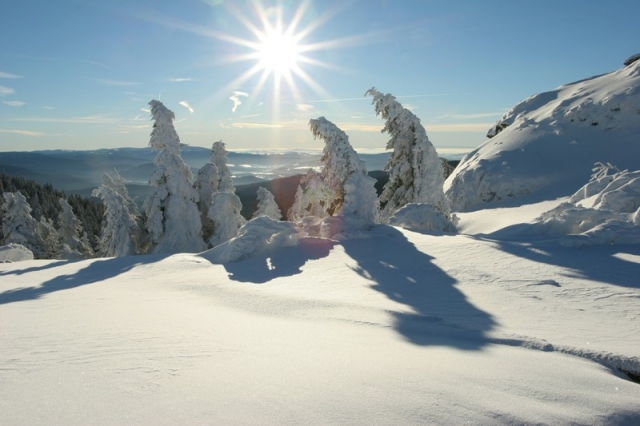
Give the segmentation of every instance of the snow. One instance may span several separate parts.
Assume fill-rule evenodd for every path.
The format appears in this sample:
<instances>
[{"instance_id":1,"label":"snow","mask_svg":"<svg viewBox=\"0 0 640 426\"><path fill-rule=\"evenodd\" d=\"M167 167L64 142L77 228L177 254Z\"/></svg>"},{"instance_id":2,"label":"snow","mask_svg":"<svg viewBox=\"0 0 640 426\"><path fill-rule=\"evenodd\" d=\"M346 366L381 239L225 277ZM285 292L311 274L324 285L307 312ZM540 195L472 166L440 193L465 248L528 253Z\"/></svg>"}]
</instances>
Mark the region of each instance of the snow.
<instances>
[{"instance_id":1,"label":"snow","mask_svg":"<svg viewBox=\"0 0 640 426\"><path fill-rule=\"evenodd\" d=\"M593 165L598 162L611 164L621 169L640 170L640 62L637 61L616 71L565 85L553 90L535 95L521 102L504 115L488 133L489 140L467 155L445 183L445 191L454 211L467 211L483 207L488 203L512 198L528 196L531 203L570 195L587 182Z\"/></svg>"},{"instance_id":2,"label":"snow","mask_svg":"<svg viewBox=\"0 0 640 426\"><path fill-rule=\"evenodd\" d=\"M33 252L20 244L11 243L1 246L0 247L0 262L17 262L22 261L33 260L34 256Z\"/></svg>"}]
</instances>

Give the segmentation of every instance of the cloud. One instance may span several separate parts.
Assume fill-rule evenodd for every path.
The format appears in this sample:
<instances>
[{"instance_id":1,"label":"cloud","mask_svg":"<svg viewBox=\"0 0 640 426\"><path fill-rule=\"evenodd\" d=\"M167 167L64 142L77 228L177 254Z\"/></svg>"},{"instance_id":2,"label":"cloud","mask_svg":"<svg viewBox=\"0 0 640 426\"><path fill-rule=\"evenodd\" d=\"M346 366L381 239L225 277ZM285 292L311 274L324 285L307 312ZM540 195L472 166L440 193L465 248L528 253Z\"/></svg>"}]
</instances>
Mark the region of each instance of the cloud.
<instances>
[{"instance_id":1,"label":"cloud","mask_svg":"<svg viewBox=\"0 0 640 426\"><path fill-rule=\"evenodd\" d=\"M1 86L0 84L0 96L5 96L10 95L15 93L15 90L11 88L5 86Z\"/></svg>"},{"instance_id":2,"label":"cloud","mask_svg":"<svg viewBox=\"0 0 640 426\"><path fill-rule=\"evenodd\" d=\"M17 78L23 78L23 76L21 76L5 72L1 72L0 70L0 78L14 79Z\"/></svg>"},{"instance_id":3,"label":"cloud","mask_svg":"<svg viewBox=\"0 0 640 426\"><path fill-rule=\"evenodd\" d=\"M54 110L55 108L56 107L48 106L43 106L42 108L46 110Z\"/></svg>"},{"instance_id":4,"label":"cloud","mask_svg":"<svg viewBox=\"0 0 640 426\"><path fill-rule=\"evenodd\" d=\"M13 101L3 101L3 103L9 106L16 107L21 107L25 105L26 103L22 101L15 100Z\"/></svg>"},{"instance_id":5,"label":"cloud","mask_svg":"<svg viewBox=\"0 0 640 426\"><path fill-rule=\"evenodd\" d=\"M236 112L237 108L242 104L242 102L239 97L248 97L249 95L248 93L239 91L234 91L232 95L229 99L233 101L234 104L232 108L232 112Z\"/></svg>"},{"instance_id":6,"label":"cloud","mask_svg":"<svg viewBox=\"0 0 640 426\"><path fill-rule=\"evenodd\" d=\"M248 123L236 122L231 124L232 127L236 128L245 129L243 128L252 129L256 129L277 128L282 128L283 126L282 124L278 124L258 123Z\"/></svg>"},{"instance_id":7,"label":"cloud","mask_svg":"<svg viewBox=\"0 0 640 426\"><path fill-rule=\"evenodd\" d=\"M262 113L257 113L259 114L253 114L241 116L240 118L248 118L257 117L262 115Z\"/></svg>"},{"instance_id":8,"label":"cloud","mask_svg":"<svg viewBox=\"0 0 640 426\"><path fill-rule=\"evenodd\" d=\"M308 101L308 103L320 103L337 102L354 101L371 100L371 98L367 96L351 98L341 98L323 99L311 101ZM397 99L408 98L438 97L445 96L454 96L457 94L451 93L437 93L433 94L427 94L411 95L407 95L395 96Z\"/></svg>"},{"instance_id":9,"label":"cloud","mask_svg":"<svg viewBox=\"0 0 640 426\"><path fill-rule=\"evenodd\" d=\"M191 78L170 78L166 80L172 82L184 82L193 81L193 79Z\"/></svg>"},{"instance_id":10,"label":"cloud","mask_svg":"<svg viewBox=\"0 0 640 426\"><path fill-rule=\"evenodd\" d=\"M108 79L96 78L95 81L96 81L100 84L108 86L118 86L116 87L131 86L137 85L141 84L137 82L124 81L120 81Z\"/></svg>"},{"instance_id":11,"label":"cloud","mask_svg":"<svg viewBox=\"0 0 640 426\"><path fill-rule=\"evenodd\" d=\"M434 125L424 124L427 133L434 132L485 132L494 124L490 123L459 123L457 124L438 124ZM343 131L375 132L380 133L384 127L382 123L378 124L346 123L339 126Z\"/></svg>"},{"instance_id":12,"label":"cloud","mask_svg":"<svg viewBox=\"0 0 640 426\"><path fill-rule=\"evenodd\" d=\"M11 121L30 122L60 123L92 124L100 124L115 123L121 121L114 118L107 117L95 115L93 116L63 118L39 117L31 117L15 118Z\"/></svg>"},{"instance_id":13,"label":"cloud","mask_svg":"<svg viewBox=\"0 0 640 426\"><path fill-rule=\"evenodd\" d=\"M151 113L150 109L145 108L141 108L141 111L148 113Z\"/></svg>"},{"instance_id":14,"label":"cloud","mask_svg":"<svg viewBox=\"0 0 640 426\"><path fill-rule=\"evenodd\" d=\"M7 133L36 137L43 136L44 134L45 133L31 131L27 130L9 129L0 129L0 133Z\"/></svg>"},{"instance_id":15,"label":"cloud","mask_svg":"<svg viewBox=\"0 0 640 426\"><path fill-rule=\"evenodd\" d=\"M502 116L505 112L488 112L486 113L464 114L449 114L438 117L440 119L444 118L457 119L474 119L481 118L494 117L498 118Z\"/></svg>"},{"instance_id":16,"label":"cloud","mask_svg":"<svg viewBox=\"0 0 640 426\"><path fill-rule=\"evenodd\" d=\"M296 107L297 110L304 112L310 112L314 107L313 105L305 104L297 104Z\"/></svg>"},{"instance_id":17,"label":"cloud","mask_svg":"<svg viewBox=\"0 0 640 426\"><path fill-rule=\"evenodd\" d=\"M189 110L190 113L193 114L194 110L187 101L182 101L178 104L184 107Z\"/></svg>"}]
</instances>

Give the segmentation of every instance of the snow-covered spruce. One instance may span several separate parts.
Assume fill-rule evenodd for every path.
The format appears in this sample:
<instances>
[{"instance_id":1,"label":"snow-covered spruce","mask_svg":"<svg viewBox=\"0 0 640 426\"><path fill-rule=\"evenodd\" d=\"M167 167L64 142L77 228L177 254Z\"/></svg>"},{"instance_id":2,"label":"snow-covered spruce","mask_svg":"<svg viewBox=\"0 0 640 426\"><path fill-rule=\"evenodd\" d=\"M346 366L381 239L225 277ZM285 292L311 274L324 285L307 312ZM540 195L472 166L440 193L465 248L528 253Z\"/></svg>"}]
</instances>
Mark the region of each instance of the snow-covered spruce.
<instances>
[{"instance_id":1,"label":"snow-covered spruce","mask_svg":"<svg viewBox=\"0 0 640 426\"><path fill-rule=\"evenodd\" d=\"M393 226L398 226L409 230L427 232L436 232L457 233L456 225L458 221L456 216L449 217L437 210L431 204L417 203L410 203L397 210L389 220L389 224Z\"/></svg>"},{"instance_id":2,"label":"snow-covered spruce","mask_svg":"<svg viewBox=\"0 0 640 426\"><path fill-rule=\"evenodd\" d=\"M265 216L275 220L279 220L282 218L282 214L276 202L273 194L264 187L259 187L257 193L257 198L258 204L257 209L254 213L252 218L256 218L261 216Z\"/></svg>"},{"instance_id":3,"label":"snow-covered spruce","mask_svg":"<svg viewBox=\"0 0 640 426\"><path fill-rule=\"evenodd\" d=\"M149 103L152 116L155 121L149 144L151 148L159 152L154 161L156 169L152 175L149 184L156 188L145 202L145 210L147 217L146 227L149 233L153 246L152 252L157 253L200 252L207 248L202 236L202 228L197 204L198 198L198 192L191 186L192 174L189 168L182 159L180 153L180 141L173 125L174 113L163 105L160 101L153 100Z\"/></svg>"},{"instance_id":4,"label":"snow-covered spruce","mask_svg":"<svg viewBox=\"0 0 640 426\"><path fill-rule=\"evenodd\" d=\"M213 233L213 221L208 217L208 213L214 194L218 192L219 178L218 168L214 163L215 143L212 152L211 161L205 164L199 169L196 181L194 183L194 187L198 193L199 197L198 202L198 206L200 213L203 237L206 242Z\"/></svg>"},{"instance_id":5,"label":"snow-covered spruce","mask_svg":"<svg viewBox=\"0 0 640 426\"><path fill-rule=\"evenodd\" d=\"M561 86L553 90L534 95L517 104L500 119L487 133L489 140L465 156L445 184L445 190L454 211L467 211L484 203L525 196L532 202L571 195L589 179L589 168L596 162L615 164L622 169L633 170L640 168L640 144L638 140L640 104L640 61L636 61L616 71Z\"/></svg>"},{"instance_id":6,"label":"snow-covered spruce","mask_svg":"<svg viewBox=\"0 0 640 426\"><path fill-rule=\"evenodd\" d=\"M127 256L142 252L141 248L143 236L136 204L129 196L124 180L116 169L114 177L104 173L103 178L103 183L91 194L102 199L104 206L104 216L99 243L99 255L105 257L114 257Z\"/></svg>"},{"instance_id":7,"label":"snow-covered spruce","mask_svg":"<svg viewBox=\"0 0 640 426\"><path fill-rule=\"evenodd\" d=\"M32 251L36 258L42 259L50 257L42 236L38 233L38 222L31 215L32 209L24 196L19 192L4 192L2 195L2 204L0 207L1 216L0 241L3 244L18 244L23 246Z\"/></svg>"},{"instance_id":8,"label":"snow-covered spruce","mask_svg":"<svg viewBox=\"0 0 640 426\"><path fill-rule=\"evenodd\" d=\"M59 202L61 209L58 219L59 229L58 228L59 244L56 257L60 259L75 260L88 258L93 256L93 251L89 243L87 235L83 230L82 225L75 215L72 208L64 198L60 198Z\"/></svg>"},{"instance_id":9,"label":"snow-covered spruce","mask_svg":"<svg viewBox=\"0 0 640 426\"><path fill-rule=\"evenodd\" d=\"M364 94L372 96L376 114L386 120L383 130L391 136L386 148L393 150L385 169L389 174L389 181L385 186L380 197L380 202L384 207L381 214L381 219L385 222L400 208L409 203L422 203L429 204L446 216L450 214L449 205L444 195L443 189L444 177L441 162L418 117L405 108L390 94L383 94L373 87Z\"/></svg>"},{"instance_id":10,"label":"snow-covered spruce","mask_svg":"<svg viewBox=\"0 0 640 426\"><path fill-rule=\"evenodd\" d=\"M314 216L312 217L323 218L329 216L327 203L326 200L331 197L329 189L323 182L320 174L313 169L308 169L306 175L303 176L297 189L293 203L288 213L288 220L298 222L307 217Z\"/></svg>"},{"instance_id":11,"label":"snow-covered spruce","mask_svg":"<svg viewBox=\"0 0 640 426\"><path fill-rule=\"evenodd\" d=\"M208 213L208 217L213 221L214 231L208 241L210 247L214 247L227 241L236 236L240 227L247 222L241 214L242 205L240 199L235 193L225 192L219 192L213 195L212 201Z\"/></svg>"},{"instance_id":12,"label":"snow-covered spruce","mask_svg":"<svg viewBox=\"0 0 640 426\"><path fill-rule=\"evenodd\" d=\"M218 181L217 190L220 192L228 192L233 193L236 191L232 181L232 175L227 165L228 157L228 152L225 145L222 141L213 142L212 151L212 163L217 167Z\"/></svg>"}]
</instances>

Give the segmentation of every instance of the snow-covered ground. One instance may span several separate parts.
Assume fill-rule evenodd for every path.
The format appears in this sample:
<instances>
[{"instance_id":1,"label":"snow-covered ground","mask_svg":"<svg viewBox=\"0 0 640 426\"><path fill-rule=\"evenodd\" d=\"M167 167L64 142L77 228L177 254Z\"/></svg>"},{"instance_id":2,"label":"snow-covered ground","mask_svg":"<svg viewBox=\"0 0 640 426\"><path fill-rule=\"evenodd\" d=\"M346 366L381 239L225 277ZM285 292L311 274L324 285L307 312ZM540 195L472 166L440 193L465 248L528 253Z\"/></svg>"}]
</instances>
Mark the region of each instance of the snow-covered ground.
<instances>
[{"instance_id":1,"label":"snow-covered ground","mask_svg":"<svg viewBox=\"0 0 640 426\"><path fill-rule=\"evenodd\" d=\"M640 374L640 280L640 245L563 247L551 241L498 240L491 232L534 218L550 207L546 203L461 214L460 226L474 234L424 235L386 226L376 227L368 237L335 242L324 239L303 239L297 245L224 265L213 264L200 255L141 256L80 261L26 261L0 265L0 425L100 424L638 424L640 420L640 386L619 370Z\"/></svg>"}]
</instances>

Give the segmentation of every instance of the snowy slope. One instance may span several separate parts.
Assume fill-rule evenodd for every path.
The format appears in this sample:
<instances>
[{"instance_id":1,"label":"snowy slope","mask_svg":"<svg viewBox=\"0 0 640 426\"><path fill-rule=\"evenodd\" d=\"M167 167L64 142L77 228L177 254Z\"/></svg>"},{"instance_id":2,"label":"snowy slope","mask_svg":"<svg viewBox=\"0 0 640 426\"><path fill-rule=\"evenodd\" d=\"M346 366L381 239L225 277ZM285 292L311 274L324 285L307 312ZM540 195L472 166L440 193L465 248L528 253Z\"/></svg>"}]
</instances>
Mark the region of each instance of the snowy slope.
<instances>
[{"instance_id":1,"label":"snowy slope","mask_svg":"<svg viewBox=\"0 0 640 426\"><path fill-rule=\"evenodd\" d=\"M70 262L34 260L0 265L0 425L99 424L514 424L640 424L640 386L618 370L640 372L640 282L640 246L604 246L579 249L468 236L428 236L379 225L369 237L338 242L315 239L239 262L216 266L199 255L143 256ZM460 220L479 231L487 230L468 213ZM528 210L521 219L537 214Z\"/></svg>"},{"instance_id":2,"label":"snowy slope","mask_svg":"<svg viewBox=\"0 0 640 426\"><path fill-rule=\"evenodd\" d=\"M535 95L516 105L500 119L488 133L489 140L465 156L458 167L445 183L445 190L452 203L453 210L460 211L481 207L486 202L530 195L528 201L536 201L570 195L588 181L594 162L609 162L621 169L640 170L640 60L613 72L565 85L551 91Z\"/></svg>"}]
</instances>

